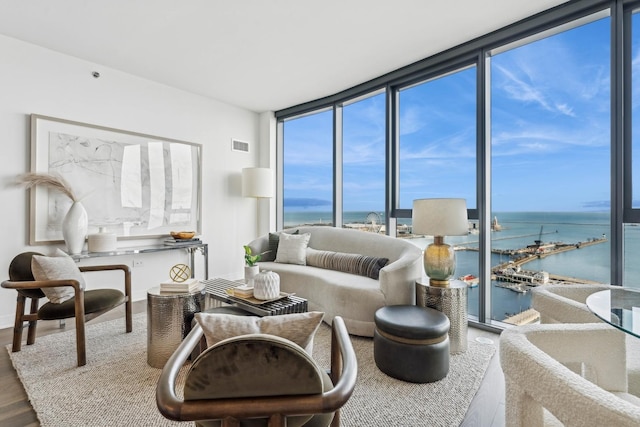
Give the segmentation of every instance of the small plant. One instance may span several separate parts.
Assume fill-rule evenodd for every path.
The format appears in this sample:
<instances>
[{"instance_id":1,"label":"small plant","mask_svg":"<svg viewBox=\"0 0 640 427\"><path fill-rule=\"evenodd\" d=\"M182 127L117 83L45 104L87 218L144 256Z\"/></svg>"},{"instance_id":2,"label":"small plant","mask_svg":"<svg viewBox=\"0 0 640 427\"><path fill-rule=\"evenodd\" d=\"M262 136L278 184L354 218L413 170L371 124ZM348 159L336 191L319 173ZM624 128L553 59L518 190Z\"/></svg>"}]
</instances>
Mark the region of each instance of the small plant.
<instances>
[{"instance_id":1,"label":"small plant","mask_svg":"<svg viewBox=\"0 0 640 427\"><path fill-rule=\"evenodd\" d=\"M246 245L243 246L243 247L245 251L245 264L250 267L252 267L256 265L256 263L260 261L262 254L253 255L250 247Z\"/></svg>"}]
</instances>

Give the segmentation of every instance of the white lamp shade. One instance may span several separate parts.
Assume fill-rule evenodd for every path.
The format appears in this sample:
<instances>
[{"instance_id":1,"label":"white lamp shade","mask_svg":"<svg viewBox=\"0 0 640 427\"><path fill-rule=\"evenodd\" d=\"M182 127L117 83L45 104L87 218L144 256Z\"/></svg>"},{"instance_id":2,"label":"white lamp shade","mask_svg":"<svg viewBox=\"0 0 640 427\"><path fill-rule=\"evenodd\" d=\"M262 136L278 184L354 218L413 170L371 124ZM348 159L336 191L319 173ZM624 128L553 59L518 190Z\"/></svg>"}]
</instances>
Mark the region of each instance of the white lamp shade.
<instances>
[{"instance_id":1,"label":"white lamp shade","mask_svg":"<svg viewBox=\"0 0 640 427\"><path fill-rule=\"evenodd\" d=\"M268 168L242 168L242 195L245 197L268 198L273 197L274 190L273 189L273 184L274 178L272 170Z\"/></svg>"},{"instance_id":2,"label":"white lamp shade","mask_svg":"<svg viewBox=\"0 0 640 427\"><path fill-rule=\"evenodd\" d=\"M436 198L432 199L420 199L414 200L413 205L412 222L413 234L433 236L447 236L464 235L468 234L468 221L466 203L465 199L451 198Z\"/></svg>"}]
</instances>

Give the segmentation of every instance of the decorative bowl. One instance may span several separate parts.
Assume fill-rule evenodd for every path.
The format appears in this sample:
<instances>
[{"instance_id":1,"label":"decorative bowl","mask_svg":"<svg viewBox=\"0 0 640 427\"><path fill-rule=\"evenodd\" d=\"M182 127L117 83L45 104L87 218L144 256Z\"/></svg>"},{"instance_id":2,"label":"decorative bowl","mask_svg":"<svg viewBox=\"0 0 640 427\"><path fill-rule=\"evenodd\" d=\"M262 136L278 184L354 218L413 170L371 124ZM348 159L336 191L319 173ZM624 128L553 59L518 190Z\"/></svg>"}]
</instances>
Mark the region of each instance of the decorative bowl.
<instances>
[{"instance_id":1,"label":"decorative bowl","mask_svg":"<svg viewBox=\"0 0 640 427\"><path fill-rule=\"evenodd\" d=\"M194 237L195 236L195 232L191 231L181 231L177 232L173 231L169 234L175 239L190 239Z\"/></svg>"}]
</instances>

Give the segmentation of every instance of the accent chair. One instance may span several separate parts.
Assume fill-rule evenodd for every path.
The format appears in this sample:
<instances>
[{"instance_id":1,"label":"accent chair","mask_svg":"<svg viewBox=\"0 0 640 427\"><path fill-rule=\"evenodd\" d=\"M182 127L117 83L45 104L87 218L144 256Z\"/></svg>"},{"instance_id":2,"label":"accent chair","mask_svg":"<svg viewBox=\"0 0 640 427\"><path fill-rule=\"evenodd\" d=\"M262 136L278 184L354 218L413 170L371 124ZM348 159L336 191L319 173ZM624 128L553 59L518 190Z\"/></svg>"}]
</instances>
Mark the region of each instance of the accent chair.
<instances>
[{"instance_id":1,"label":"accent chair","mask_svg":"<svg viewBox=\"0 0 640 427\"><path fill-rule=\"evenodd\" d=\"M195 346L199 343L203 333L200 324L196 325L167 362L157 383L156 398L158 409L168 419L179 421L195 421L197 426L241 426L246 427L267 426L339 426L339 410L349 399L355 387L357 372L357 360L344 322L340 316L335 316L332 323L331 354L331 368L329 373L323 371L303 348L290 340L273 335L260 333L241 335L223 340L211 346L198 356L186 374L183 399L176 392L178 374Z\"/></svg>"},{"instance_id":2,"label":"accent chair","mask_svg":"<svg viewBox=\"0 0 640 427\"><path fill-rule=\"evenodd\" d=\"M63 253L55 257L45 257L35 252L26 252L18 255L11 262L9 268L9 279L0 283L3 288L14 289L18 292L12 347L12 352L19 352L21 348L24 323L28 321L27 345L35 344L37 320L60 320L76 317L76 346L78 366L86 365L85 322L90 320L120 305L125 303L126 332L132 332L131 297L131 273L128 265L75 266L74 261ZM124 273L123 292L117 289L106 289L84 290L82 272L101 272L119 270ZM56 258L57 266L45 272L35 273L48 277L46 280L37 280L34 276L33 262L36 257L49 258ZM49 300L39 308L39 300L44 297L48 294ZM30 299L29 312L25 313L27 299ZM58 298L60 293L67 295L63 298ZM57 268L62 264L66 265L64 269ZM52 294L54 288L58 293Z\"/></svg>"}]
</instances>

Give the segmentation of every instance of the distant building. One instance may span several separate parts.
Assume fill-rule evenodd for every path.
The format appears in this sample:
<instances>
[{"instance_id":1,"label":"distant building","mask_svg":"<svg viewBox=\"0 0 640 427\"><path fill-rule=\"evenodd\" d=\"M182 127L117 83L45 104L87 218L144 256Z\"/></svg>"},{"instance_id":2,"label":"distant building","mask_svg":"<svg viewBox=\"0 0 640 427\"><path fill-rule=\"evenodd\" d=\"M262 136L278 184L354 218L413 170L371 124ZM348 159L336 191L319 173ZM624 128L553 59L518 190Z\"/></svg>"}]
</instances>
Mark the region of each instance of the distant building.
<instances>
[{"instance_id":1,"label":"distant building","mask_svg":"<svg viewBox=\"0 0 640 427\"><path fill-rule=\"evenodd\" d=\"M502 230L502 226L500 225L498 221L497 216L494 216L494 218L491 224L491 229L494 231L500 231Z\"/></svg>"}]
</instances>

